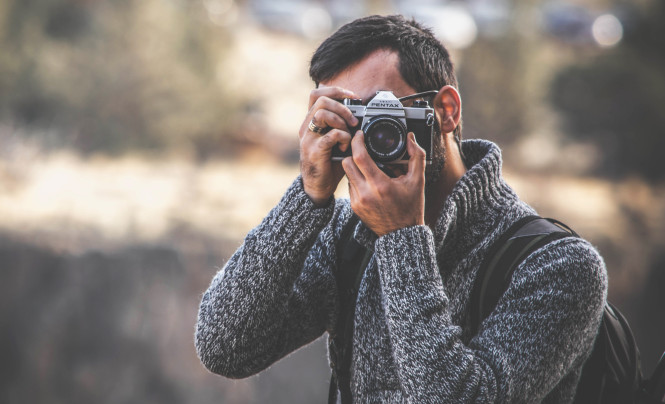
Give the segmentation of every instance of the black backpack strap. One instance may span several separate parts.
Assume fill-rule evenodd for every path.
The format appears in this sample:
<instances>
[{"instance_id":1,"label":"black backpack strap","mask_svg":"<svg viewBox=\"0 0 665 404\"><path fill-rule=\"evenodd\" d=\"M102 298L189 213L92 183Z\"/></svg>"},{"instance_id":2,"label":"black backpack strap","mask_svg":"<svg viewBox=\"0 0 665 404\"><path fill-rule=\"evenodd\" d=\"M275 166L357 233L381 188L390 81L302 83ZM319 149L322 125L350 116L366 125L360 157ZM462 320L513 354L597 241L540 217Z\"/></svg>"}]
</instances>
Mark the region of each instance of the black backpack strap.
<instances>
[{"instance_id":1,"label":"black backpack strap","mask_svg":"<svg viewBox=\"0 0 665 404\"><path fill-rule=\"evenodd\" d=\"M648 380L645 380L641 389L639 397L641 401L638 400L639 403L652 404L662 404L665 400L665 353L664 351L651 376Z\"/></svg>"},{"instance_id":2,"label":"black backpack strap","mask_svg":"<svg viewBox=\"0 0 665 404\"><path fill-rule=\"evenodd\" d=\"M493 245L480 267L471 296L471 305L468 321L471 331L471 336L477 334L481 323L493 310L510 283L514 270L528 255L554 240L570 236L578 236L574 231L564 224L553 219L545 219L539 216L527 216L514 223Z\"/></svg>"},{"instance_id":3,"label":"black backpack strap","mask_svg":"<svg viewBox=\"0 0 665 404\"><path fill-rule=\"evenodd\" d=\"M338 260L337 270L335 273L340 307L334 334L329 335L329 352L332 371L328 402L332 404L337 402L338 391L343 404L351 403L352 399L350 387L350 369L352 354L353 323L355 314L355 307L359 288L365 269L374 253L358 243L353 236L359 218L354 214L343 229L337 246Z\"/></svg>"},{"instance_id":4,"label":"black backpack strap","mask_svg":"<svg viewBox=\"0 0 665 404\"><path fill-rule=\"evenodd\" d=\"M626 319L618 309L609 302L606 302L597 336L591 353L584 364L575 397L574 404L613 404L634 403L638 394L643 380L640 361L640 354L634 337ZM639 401L645 403L649 401Z\"/></svg>"}]
</instances>

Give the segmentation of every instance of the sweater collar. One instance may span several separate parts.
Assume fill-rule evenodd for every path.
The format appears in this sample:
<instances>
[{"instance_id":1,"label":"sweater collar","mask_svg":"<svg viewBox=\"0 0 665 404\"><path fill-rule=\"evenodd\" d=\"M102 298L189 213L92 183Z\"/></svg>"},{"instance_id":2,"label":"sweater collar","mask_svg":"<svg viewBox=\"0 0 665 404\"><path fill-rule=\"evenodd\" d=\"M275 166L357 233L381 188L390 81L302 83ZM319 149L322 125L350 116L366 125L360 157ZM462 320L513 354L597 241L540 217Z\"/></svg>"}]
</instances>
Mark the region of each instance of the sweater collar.
<instances>
[{"instance_id":1,"label":"sweater collar","mask_svg":"<svg viewBox=\"0 0 665 404\"><path fill-rule=\"evenodd\" d=\"M436 250L440 251L445 242L454 234L456 238L463 237L467 231L479 231L482 224L495 217L497 211L501 211L511 204L517 197L513 190L506 184L502 176L502 156L500 148L495 144L485 140L474 139L463 141L462 147L466 165L468 169L464 176L460 179L445 202L434 230L434 234Z\"/></svg>"}]
</instances>

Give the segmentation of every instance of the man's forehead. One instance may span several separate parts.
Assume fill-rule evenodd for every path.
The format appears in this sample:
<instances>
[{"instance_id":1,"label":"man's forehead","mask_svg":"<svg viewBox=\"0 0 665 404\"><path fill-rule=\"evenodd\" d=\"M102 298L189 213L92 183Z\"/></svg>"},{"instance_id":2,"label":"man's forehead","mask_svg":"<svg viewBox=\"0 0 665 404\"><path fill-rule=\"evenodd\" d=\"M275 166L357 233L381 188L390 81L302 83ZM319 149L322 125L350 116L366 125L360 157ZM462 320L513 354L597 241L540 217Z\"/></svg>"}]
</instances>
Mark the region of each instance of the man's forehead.
<instances>
[{"instance_id":1,"label":"man's forehead","mask_svg":"<svg viewBox=\"0 0 665 404\"><path fill-rule=\"evenodd\" d=\"M399 70L399 58L396 52L390 50L380 49L370 54L356 63L345 69L331 79L319 84L320 87L332 86L336 86L353 91L366 102L375 96L378 91L393 91L397 97L413 94L415 91L404 81Z\"/></svg>"}]
</instances>

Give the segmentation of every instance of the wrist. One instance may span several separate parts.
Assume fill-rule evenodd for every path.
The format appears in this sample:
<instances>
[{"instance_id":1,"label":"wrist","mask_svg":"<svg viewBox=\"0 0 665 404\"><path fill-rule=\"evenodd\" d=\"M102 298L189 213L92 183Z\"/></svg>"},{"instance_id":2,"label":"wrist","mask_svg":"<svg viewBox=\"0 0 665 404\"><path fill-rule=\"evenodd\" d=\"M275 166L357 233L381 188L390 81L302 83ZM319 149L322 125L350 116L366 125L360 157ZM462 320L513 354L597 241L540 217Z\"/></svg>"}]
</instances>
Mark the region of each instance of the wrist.
<instances>
[{"instance_id":1,"label":"wrist","mask_svg":"<svg viewBox=\"0 0 665 404\"><path fill-rule=\"evenodd\" d=\"M310 190L303 184L303 189L305 193L310 200L316 208L320 208L328 206L332 198L332 194L326 193L314 192Z\"/></svg>"},{"instance_id":2,"label":"wrist","mask_svg":"<svg viewBox=\"0 0 665 404\"><path fill-rule=\"evenodd\" d=\"M315 198L308 194L308 196L316 208L321 208L325 207L329 205L332 198L329 196L325 198Z\"/></svg>"},{"instance_id":3,"label":"wrist","mask_svg":"<svg viewBox=\"0 0 665 404\"><path fill-rule=\"evenodd\" d=\"M391 227L380 228L375 231L378 237L381 237L391 233L397 232L397 231L408 228L421 225L424 225L424 223L414 221L414 222L405 223L397 224Z\"/></svg>"}]
</instances>

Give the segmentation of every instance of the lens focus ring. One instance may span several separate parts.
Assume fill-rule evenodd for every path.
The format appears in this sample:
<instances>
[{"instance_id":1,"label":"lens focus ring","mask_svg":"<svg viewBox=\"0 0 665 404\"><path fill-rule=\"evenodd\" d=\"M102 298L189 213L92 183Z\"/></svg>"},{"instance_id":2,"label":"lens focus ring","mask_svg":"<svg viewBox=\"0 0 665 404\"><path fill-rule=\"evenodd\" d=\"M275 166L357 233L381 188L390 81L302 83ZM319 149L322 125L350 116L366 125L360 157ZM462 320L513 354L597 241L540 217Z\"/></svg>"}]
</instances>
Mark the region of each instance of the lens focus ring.
<instances>
[{"instance_id":1,"label":"lens focus ring","mask_svg":"<svg viewBox=\"0 0 665 404\"><path fill-rule=\"evenodd\" d=\"M365 143L369 154L376 162L387 163L393 162L401 159L405 153L406 149L407 131L403 124L397 119L391 116L383 115L371 118L363 127L363 131L365 135Z\"/></svg>"}]
</instances>

